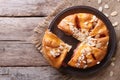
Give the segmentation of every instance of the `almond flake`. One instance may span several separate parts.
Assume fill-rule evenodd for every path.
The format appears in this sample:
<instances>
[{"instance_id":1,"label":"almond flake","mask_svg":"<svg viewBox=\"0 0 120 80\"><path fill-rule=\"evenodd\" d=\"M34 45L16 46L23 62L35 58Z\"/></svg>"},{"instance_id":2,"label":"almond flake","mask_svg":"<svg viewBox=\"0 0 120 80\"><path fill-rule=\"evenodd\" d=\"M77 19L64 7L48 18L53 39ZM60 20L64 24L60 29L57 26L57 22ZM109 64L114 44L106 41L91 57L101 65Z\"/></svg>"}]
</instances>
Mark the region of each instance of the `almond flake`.
<instances>
[{"instance_id":1,"label":"almond flake","mask_svg":"<svg viewBox=\"0 0 120 80\"><path fill-rule=\"evenodd\" d=\"M118 24L118 22L115 22L112 24L115 28Z\"/></svg>"},{"instance_id":2,"label":"almond flake","mask_svg":"<svg viewBox=\"0 0 120 80\"><path fill-rule=\"evenodd\" d=\"M101 4L102 2L102 0L98 0L98 4Z\"/></svg>"},{"instance_id":3,"label":"almond flake","mask_svg":"<svg viewBox=\"0 0 120 80\"><path fill-rule=\"evenodd\" d=\"M103 14L107 17L108 17L110 16L106 13Z\"/></svg>"},{"instance_id":4,"label":"almond flake","mask_svg":"<svg viewBox=\"0 0 120 80\"><path fill-rule=\"evenodd\" d=\"M114 57L113 56L112 61L115 61L117 59Z\"/></svg>"},{"instance_id":5,"label":"almond flake","mask_svg":"<svg viewBox=\"0 0 120 80\"><path fill-rule=\"evenodd\" d=\"M100 7L97 9L102 12L104 10L102 9L104 8Z\"/></svg>"},{"instance_id":6,"label":"almond flake","mask_svg":"<svg viewBox=\"0 0 120 80\"><path fill-rule=\"evenodd\" d=\"M108 9L109 7L108 3L107 5L106 3L104 6L105 9Z\"/></svg>"},{"instance_id":7,"label":"almond flake","mask_svg":"<svg viewBox=\"0 0 120 80\"><path fill-rule=\"evenodd\" d=\"M76 63L76 67L80 68L78 67L80 67L80 63Z\"/></svg>"},{"instance_id":8,"label":"almond flake","mask_svg":"<svg viewBox=\"0 0 120 80\"><path fill-rule=\"evenodd\" d=\"M97 63L98 64L100 64L99 60Z\"/></svg>"},{"instance_id":9,"label":"almond flake","mask_svg":"<svg viewBox=\"0 0 120 80\"><path fill-rule=\"evenodd\" d=\"M113 63L112 61L111 66L115 66L114 61Z\"/></svg>"},{"instance_id":10,"label":"almond flake","mask_svg":"<svg viewBox=\"0 0 120 80\"><path fill-rule=\"evenodd\" d=\"M83 61L83 63L86 63L86 61Z\"/></svg>"},{"instance_id":11,"label":"almond flake","mask_svg":"<svg viewBox=\"0 0 120 80\"><path fill-rule=\"evenodd\" d=\"M117 15L119 13L116 11L114 11L110 14L112 17Z\"/></svg>"},{"instance_id":12,"label":"almond flake","mask_svg":"<svg viewBox=\"0 0 120 80\"><path fill-rule=\"evenodd\" d=\"M90 63L94 60L91 59L87 59L87 63Z\"/></svg>"},{"instance_id":13,"label":"almond flake","mask_svg":"<svg viewBox=\"0 0 120 80\"><path fill-rule=\"evenodd\" d=\"M88 67L88 65L86 65L83 67L84 69Z\"/></svg>"},{"instance_id":14,"label":"almond flake","mask_svg":"<svg viewBox=\"0 0 120 80\"><path fill-rule=\"evenodd\" d=\"M112 78L113 74L113 71L110 71L110 75Z\"/></svg>"},{"instance_id":15,"label":"almond flake","mask_svg":"<svg viewBox=\"0 0 120 80\"><path fill-rule=\"evenodd\" d=\"M100 48L102 44L103 43L97 43L96 46L98 48Z\"/></svg>"}]
</instances>

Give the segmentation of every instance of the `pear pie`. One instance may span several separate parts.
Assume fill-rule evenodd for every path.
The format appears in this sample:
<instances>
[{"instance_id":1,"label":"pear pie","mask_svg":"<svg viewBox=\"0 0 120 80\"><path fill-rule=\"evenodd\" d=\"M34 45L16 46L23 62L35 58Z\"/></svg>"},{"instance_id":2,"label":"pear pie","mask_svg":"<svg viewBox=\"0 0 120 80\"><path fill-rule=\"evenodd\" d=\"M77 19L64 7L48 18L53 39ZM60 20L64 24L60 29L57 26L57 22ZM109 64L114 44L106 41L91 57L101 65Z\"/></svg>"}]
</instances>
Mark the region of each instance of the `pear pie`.
<instances>
[{"instance_id":1,"label":"pear pie","mask_svg":"<svg viewBox=\"0 0 120 80\"><path fill-rule=\"evenodd\" d=\"M68 63L68 65L76 68L84 68L91 67L97 64L100 64L100 60L101 62L102 60L105 56L107 52L107 50L109 39L109 35L108 30L106 26L103 22L103 21L96 17L95 15L87 13L77 13L75 14L69 15L67 16L63 19L62 19L58 25L58 28L68 35L73 37L77 39L79 42L80 40L79 44L74 51L73 55L72 55L71 59Z\"/></svg>"},{"instance_id":2,"label":"pear pie","mask_svg":"<svg viewBox=\"0 0 120 80\"><path fill-rule=\"evenodd\" d=\"M96 65L100 63L106 55L107 53L107 49L109 41L109 32L106 26L103 21L94 15L89 13L75 13L77 14L72 14L67 16L61 20L57 26L58 28L59 29L68 36L74 37L75 39L79 41L78 45L76 47L73 52L71 58L70 56L70 60L66 63L67 65L75 68L79 68L83 69L91 67ZM44 56L53 67L59 68L62 66L63 62L66 57L68 52L71 50L72 46L64 42L56 35L48 30L47 30L44 35L42 42L42 48L43 54Z\"/></svg>"},{"instance_id":3,"label":"pear pie","mask_svg":"<svg viewBox=\"0 0 120 80\"><path fill-rule=\"evenodd\" d=\"M42 51L44 56L53 67L58 68L61 66L64 59L71 48L71 46L65 43L61 40L54 34L48 30L47 30L44 35L42 42Z\"/></svg>"}]
</instances>

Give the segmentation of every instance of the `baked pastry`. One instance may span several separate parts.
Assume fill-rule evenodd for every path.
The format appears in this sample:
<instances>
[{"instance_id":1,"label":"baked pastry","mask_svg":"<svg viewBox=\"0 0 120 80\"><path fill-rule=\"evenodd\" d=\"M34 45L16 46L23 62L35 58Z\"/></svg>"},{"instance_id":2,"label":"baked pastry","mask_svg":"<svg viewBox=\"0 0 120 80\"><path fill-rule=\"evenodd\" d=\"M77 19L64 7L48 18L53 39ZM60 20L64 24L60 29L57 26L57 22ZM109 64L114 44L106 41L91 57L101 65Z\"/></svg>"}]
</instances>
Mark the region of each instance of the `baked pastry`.
<instances>
[{"instance_id":1,"label":"baked pastry","mask_svg":"<svg viewBox=\"0 0 120 80\"><path fill-rule=\"evenodd\" d=\"M107 36L103 38L93 39L95 38L89 38L88 36L88 40L90 41L87 41L80 43L74 51L74 53L71 59L68 63L70 66L78 68L84 68L82 69L86 68L91 67L95 65L100 63L100 62L105 56L107 51L107 47L108 43L107 44L109 37Z\"/></svg>"},{"instance_id":2,"label":"baked pastry","mask_svg":"<svg viewBox=\"0 0 120 80\"><path fill-rule=\"evenodd\" d=\"M71 48L71 46L65 43L54 34L48 30L46 30L46 31L43 38L42 43L42 53L43 55L53 67L58 68L61 66L63 61L66 56L67 53L67 51L68 53Z\"/></svg>"},{"instance_id":3,"label":"baked pastry","mask_svg":"<svg viewBox=\"0 0 120 80\"><path fill-rule=\"evenodd\" d=\"M62 19L58 25L58 28L63 31L66 35L73 37L79 41L79 43L75 50L73 51L73 55L72 55L70 60L66 63L64 64L67 64L72 67L76 68L80 68L83 69L91 67L96 65L100 63L106 55L107 53L107 49L109 41L109 32L106 26L101 19L97 18L95 15L88 13L77 13L75 14L69 15ZM48 30L46 30L46 31L43 38L42 43L42 53L44 56L52 66L56 68L61 68L59 67L64 66L63 63L65 62L63 62L66 57L66 56L69 51L73 47L64 42L54 34Z\"/></svg>"},{"instance_id":4,"label":"baked pastry","mask_svg":"<svg viewBox=\"0 0 120 80\"><path fill-rule=\"evenodd\" d=\"M67 16L63 19L62 19L58 25L58 28L68 35L73 37L80 41L79 45L77 47L74 51L73 55L71 59L68 63L68 65L76 68L86 68L91 67L95 65L100 63L100 61L102 61L105 56L107 52L107 50L109 39L109 32L106 26L103 22L103 21L98 18L94 15L89 13L77 13L75 14L69 15Z\"/></svg>"}]
</instances>

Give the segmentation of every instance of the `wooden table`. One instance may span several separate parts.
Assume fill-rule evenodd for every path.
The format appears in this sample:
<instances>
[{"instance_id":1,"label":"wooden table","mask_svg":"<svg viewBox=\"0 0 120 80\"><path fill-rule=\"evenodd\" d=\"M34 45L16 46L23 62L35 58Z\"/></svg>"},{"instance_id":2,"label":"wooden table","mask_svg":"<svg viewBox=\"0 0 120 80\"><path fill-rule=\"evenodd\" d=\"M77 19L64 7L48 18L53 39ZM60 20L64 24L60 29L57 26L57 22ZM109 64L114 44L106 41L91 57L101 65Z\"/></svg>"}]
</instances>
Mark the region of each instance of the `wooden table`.
<instances>
[{"instance_id":1,"label":"wooden table","mask_svg":"<svg viewBox=\"0 0 120 80\"><path fill-rule=\"evenodd\" d=\"M114 77L110 77L109 74L109 72L112 68L110 65L109 68L104 68L108 70L107 71L103 70L95 75L91 76L93 77L82 78L78 76L72 76L64 74L59 72L55 69L50 66L42 56L36 49L32 43L31 41L31 37L33 33L33 29L39 24L42 24L47 16L57 7L57 5L61 3L61 0L0 0L0 67L0 80L81 80L120 80L120 76L118 75L120 70L115 70L120 68L120 66L116 66L118 67L113 69L116 71L118 71L117 72ZM93 5L92 5L88 2L84 0L80 0L82 5L89 5L95 7L95 8L98 7L97 4L97 0L93 0L91 1ZM114 4L118 5L117 1L114 3L112 3L112 1L114 2L114 0L111 0L111 2L109 2L109 0L106 0L102 5L106 4L104 3L109 3L112 8L109 12L112 10L114 10ZM110 17L111 21L119 20L120 15L119 18L115 19L114 17L114 19ZM115 5L115 9L119 12L120 12L120 6L118 6L119 7L118 9ZM116 32L119 33L120 29L116 28ZM118 38L120 38L119 34L117 34L117 38ZM118 39L118 43L119 43L119 39ZM98 78L101 77L101 79Z\"/></svg>"}]
</instances>

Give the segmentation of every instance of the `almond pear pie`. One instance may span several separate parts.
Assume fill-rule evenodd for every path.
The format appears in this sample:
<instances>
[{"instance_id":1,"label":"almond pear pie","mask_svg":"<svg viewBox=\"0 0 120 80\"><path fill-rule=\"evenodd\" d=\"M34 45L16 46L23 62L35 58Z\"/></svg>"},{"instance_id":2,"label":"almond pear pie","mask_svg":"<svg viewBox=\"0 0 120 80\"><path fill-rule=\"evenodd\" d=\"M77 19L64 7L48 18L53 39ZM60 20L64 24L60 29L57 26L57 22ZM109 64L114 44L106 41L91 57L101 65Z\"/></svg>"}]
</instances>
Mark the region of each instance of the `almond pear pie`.
<instances>
[{"instance_id":1,"label":"almond pear pie","mask_svg":"<svg viewBox=\"0 0 120 80\"><path fill-rule=\"evenodd\" d=\"M42 51L44 56L53 67L58 68L61 66L63 61L66 56L67 53L67 51L68 53L71 48L71 46L65 43L61 40L54 34L48 30L47 30L44 35L42 42Z\"/></svg>"},{"instance_id":2,"label":"almond pear pie","mask_svg":"<svg viewBox=\"0 0 120 80\"><path fill-rule=\"evenodd\" d=\"M68 36L74 37L75 39L79 41L79 42L74 50L70 59L66 64L69 66L76 68L84 69L87 68L94 66L98 64L103 60L107 53L107 49L109 41L109 32L106 26L103 21L94 15L89 13L76 13L67 16L61 20L57 26L60 30ZM59 68L61 67L63 62L66 57L68 52L71 50L72 46L64 42L54 34L48 30L46 30L46 31L43 38L42 43L42 48L43 54L44 56L53 67Z\"/></svg>"}]
</instances>

